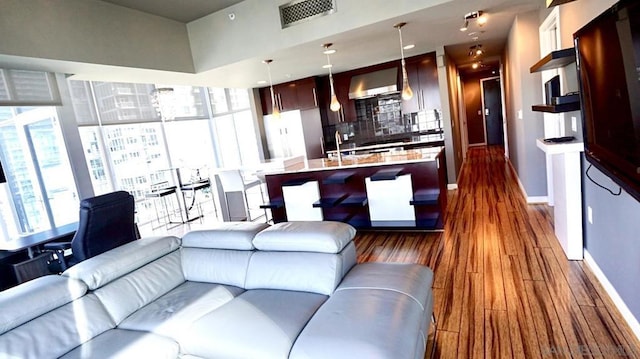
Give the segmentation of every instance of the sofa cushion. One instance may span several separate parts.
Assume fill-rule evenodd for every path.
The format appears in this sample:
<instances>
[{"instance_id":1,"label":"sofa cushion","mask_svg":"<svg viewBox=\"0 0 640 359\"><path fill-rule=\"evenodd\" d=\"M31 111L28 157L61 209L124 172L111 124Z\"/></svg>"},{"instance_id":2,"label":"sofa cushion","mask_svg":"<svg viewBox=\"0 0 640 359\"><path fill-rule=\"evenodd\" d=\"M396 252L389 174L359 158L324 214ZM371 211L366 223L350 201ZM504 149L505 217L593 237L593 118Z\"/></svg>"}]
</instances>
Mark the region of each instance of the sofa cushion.
<instances>
[{"instance_id":1,"label":"sofa cushion","mask_svg":"<svg viewBox=\"0 0 640 359\"><path fill-rule=\"evenodd\" d=\"M327 295L331 295L343 277L343 256L337 254L302 252L264 252L258 251L253 254L249 263L245 285L245 289L274 289L311 292Z\"/></svg>"},{"instance_id":2,"label":"sofa cushion","mask_svg":"<svg viewBox=\"0 0 640 359\"><path fill-rule=\"evenodd\" d=\"M196 320L226 303L243 292L241 288L210 283L186 282L137 311L120 323L119 328L151 332L176 339Z\"/></svg>"},{"instance_id":3,"label":"sofa cushion","mask_svg":"<svg viewBox=\"0 0 640 359\"><path fill-rule=\"evenodd\" d=\"M306 252L339 253L349 243L350 243L355 235L356 231L352 226L341 222L324 221L320 222L316 221L284 222L276 224L264 230L256 235L253 244L257 249L265 251L287 251Z\"/></svg>"},{"instance_id":4,"label":"sofa cushion","mask_svg":"<svg viewBox=\"0 0 640 359\"><path fill-rule=\"evenodd\" d=\"M247 270L253 251L239 250L213 249L193 248L181 248L182 262L182 268L186 280L201 282L216 283L240 287L244 287L246 279Z\"/></svg>"},{"instance_id":5,"label":"sofa cushion","mask_svg":"<svg viewBox=\"0 0 640 359\"><path fill-rule=\"evenodd\" d=\"M98 336L76 348L60 358L67 359L84 359L103 358L120 359L129 358L133 359L144 358L152 358L157 359L168 358L166 359L179 357L179 347L178 343L168 338L150 333L133 331L118 329L112 329Z\"/></svg>"},{"instance_id":6,"label":"sofa cushion","mask_svg":"<svg viewBox=\"0 0 640 359\"><path fill-rule=\"evenodd\" d=\"M271 290L251 290L243 293L228 303L197 320L179 339L183 354L212 358L224 358L267 359L271 358L286 359L295 340L309 320L327 297L323 295L302 292Z\"/></svg>"},{"instance_id":7,"label":"sofa cushion","mask_svg":"<svg viewBox=\"0 0 640 359\"><path fill-rule=\"evenodd\" d=\"M28 321L76 299L85 294L87 290L87 286L82 282L72 279L55 275L50 275L37 278L12 288L0 292L0 334L4 333Z\"/></svg>"},{"instance_id":8,"label":"sofa cushion","mask_svg":"<svg viewBox=\"0 0 640 359\"><path fill-rule=\"evenodd\" d=\"M289 359L322 359L326 358L339 359L366 358L390 359L403 358L415 358L417 349L422 345L422 337L420 333L420 326L426 314L417 302L408 296L394 291L371 289L347 290L334 293L312 318L298 338L292 349Z\"/></svg>"},{"instance_id":9,"label":"sofa cushion","mask_svg":"<svg viewBox=\"0 0 640 359\"><path fill-rule=\"evenodd\" d=\"M180 251L175 251L121 277L94 291L95 295L100 299L116 324L118 324L127 317L139 309L186 281L182 273Z\"/></svg>"},{"instance_id":10,"label":"sofa cushion","mask_svg":"<svg viewBox=\"0 0 640 359\"><path fill-rule=\"evenodd\" d=\"M360 289L375 289L393 291L401 293L411 298L417 302L423 310L428 310L431 314L432 300L431 287L433 279L433 272L428 267L416 264L400 263L389 263L369 262L357 265L347 274L336 290L337 291Z\"/></svg>"},{"instance_id":11,"label":"sofa cushion","mask_svg":"<svg viewBox=\"0 0 640 359\"><path fill-rule=\"evenodd\" d=\"M0 358L36 358L41 359L56 358L110 329L114 328L115 324L96 296L90 293L40 316L10 331L0 335Z\"/></svg>"},{"instance_id":12,"label":"sofa cushion","mask_svg":"<svg viewBox=\"0 0 640 359\"><path fill-rule=\"evenodd\" d=\"M201 230L193 230L185 234L182 238L182 247L203 248L241 250L250 250L254 249L252 242L256 234L270 226L265 223L241 222L222 222L210 228Z\"/></svg>"},{"instance_id":13,"label":"sofa cushion","mask_svg":"<svg viewBox=\"0 0 640 359\"><path fill-rule=\"evenodd\" d=\"M140 239L126 244L79 263L68 269L62 274L65 276L82 280L92 291L100 287L177 249L180 245L180 241L177 237L171 236L160 236Z\"/></svg>"}]
</instances>

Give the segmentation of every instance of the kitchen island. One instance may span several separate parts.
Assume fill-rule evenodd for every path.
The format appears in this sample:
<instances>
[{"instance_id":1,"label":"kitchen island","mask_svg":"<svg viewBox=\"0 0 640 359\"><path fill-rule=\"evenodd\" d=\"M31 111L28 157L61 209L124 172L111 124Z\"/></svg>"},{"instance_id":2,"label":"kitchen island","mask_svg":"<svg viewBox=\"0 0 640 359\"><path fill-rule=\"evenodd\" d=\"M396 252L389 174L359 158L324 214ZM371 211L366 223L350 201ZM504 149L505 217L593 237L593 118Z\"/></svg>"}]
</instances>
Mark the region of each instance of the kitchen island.
<instances>
[{"instance_id":1,"label":"kitchen island","mask_svg":"<svg viewBox=\"0 0 640 359\"><path fill-rule=\"evenodd\" d=\"M446 169L443 147L431 147L427 148L360 155L344 156L340 159L312 159L297 163L279 171L266 174L265 179L269 195L269 203L263 207L271 209L274 222L301 220L334 220L348 223L360 229L375 228L419 229L436 230L443 229L444 217L446 210Z\"/></svg>"}]
</instances>

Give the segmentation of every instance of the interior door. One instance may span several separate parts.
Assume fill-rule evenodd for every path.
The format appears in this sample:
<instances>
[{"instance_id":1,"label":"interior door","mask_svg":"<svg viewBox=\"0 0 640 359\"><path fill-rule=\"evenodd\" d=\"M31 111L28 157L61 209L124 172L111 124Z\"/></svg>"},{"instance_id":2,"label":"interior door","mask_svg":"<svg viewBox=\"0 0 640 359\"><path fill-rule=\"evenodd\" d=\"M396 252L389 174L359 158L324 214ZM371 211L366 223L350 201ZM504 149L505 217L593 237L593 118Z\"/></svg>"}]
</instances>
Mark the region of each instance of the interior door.
<instances>
[{"instance_id":1,"label":"interior door","mask_svg":"<svg viewBox=\"0 0 640 359\"><path fill-rule=\"evenodd\" d=\"M486 127L487 143L489 145L504 145L503 121L502 108L500 78L482 79L483 99L483 108Z\"/></svg>"}]
</instances>

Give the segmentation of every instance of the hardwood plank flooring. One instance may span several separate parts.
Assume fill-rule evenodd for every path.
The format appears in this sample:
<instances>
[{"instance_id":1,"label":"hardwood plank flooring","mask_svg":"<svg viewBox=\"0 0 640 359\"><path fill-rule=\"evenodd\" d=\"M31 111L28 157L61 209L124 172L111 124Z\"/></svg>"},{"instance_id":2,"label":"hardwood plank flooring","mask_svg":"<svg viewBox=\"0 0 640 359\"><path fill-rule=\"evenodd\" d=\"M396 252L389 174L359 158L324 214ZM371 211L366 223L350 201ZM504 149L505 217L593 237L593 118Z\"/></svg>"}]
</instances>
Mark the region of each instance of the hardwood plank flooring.
<instances>
[{"instance_id":1,"label":"hardwood plank flooring","mask_svg":"<svg viewBox=\"0 0 640 359\"><path fill-rule=\"evenodd\" d=\"M359 262L374 261L419 263L434 269L434 313L437 328L428 335L427 358L434 343L436 358L570 358L575 357L640 358L640 344L588 266L581 261L568 261L554 234L552 208L541 204L527 204L518 185L517 178L506 161L501 147L471 148L461 171L457 190L448 191L447 215L444 232L414 232L360 231L355 238ZM199 226L195 224L182 226L172 231L176 236Z\"/></svg>"},{"instance_id":2,"label":"hardwood plank flooring","mask_svg":"<svg viewBox=\"0 0 640 359\"><path fill-rule=\"evenodd\" d=\"M458 189L448 193L448 206L444 232L359 232L355 238L359 261L386 261L420 263L434 269L434 312L437 323L429 338L427 358L435 336L436 358L589 358L640 357L640 343L630 330L598 281L582 261L568 261L554 234L552 208L542 204L528 205L522 195L516 177L504 157L502 147L471 148L458 180Z\"/></svg>"}]
</instances>

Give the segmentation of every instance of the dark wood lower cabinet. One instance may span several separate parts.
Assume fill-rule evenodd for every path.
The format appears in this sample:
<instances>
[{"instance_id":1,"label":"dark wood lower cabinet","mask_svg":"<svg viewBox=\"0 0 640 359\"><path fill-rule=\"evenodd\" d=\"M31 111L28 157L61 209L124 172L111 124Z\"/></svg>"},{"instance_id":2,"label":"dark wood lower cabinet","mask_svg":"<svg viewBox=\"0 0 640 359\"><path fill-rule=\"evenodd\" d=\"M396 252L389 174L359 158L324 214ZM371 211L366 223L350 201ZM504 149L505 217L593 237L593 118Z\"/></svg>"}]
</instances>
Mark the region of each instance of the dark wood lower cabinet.
<instances>
[{"instance_id":1,"label":"dark wood lower cabinet","mask_svg":"<svg viewBox=\"0 0 640 359\"><path fill-rule=\"evenodd\" d=\"M322 210L322 219L346 222L359 229L387 229L392 228L403 229L410 228L432 230L443 229L446 210L446 170L444 153L442 149L433 161L417 161L351 166L339 166L328 169L291 172L266 175L266 182L270 200L272 215L275 223L287 221L287 214L283 194L283 186L299 185L312 181L318 182L320 197L312 206ZM410 175L411 197L399 205L413 206L415 221L398 221L388 226L372 220L366 182L368 180L391 181L400 176ZM392 192L390 202L395 200ZM389 207L398 204L389 202Z\"/></svg>"}]
</instances>

